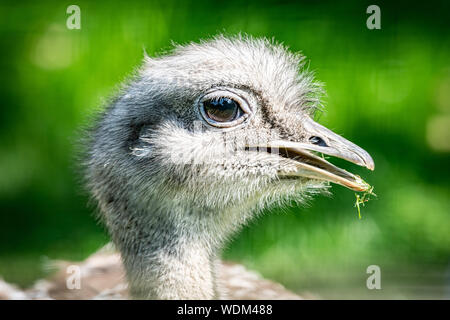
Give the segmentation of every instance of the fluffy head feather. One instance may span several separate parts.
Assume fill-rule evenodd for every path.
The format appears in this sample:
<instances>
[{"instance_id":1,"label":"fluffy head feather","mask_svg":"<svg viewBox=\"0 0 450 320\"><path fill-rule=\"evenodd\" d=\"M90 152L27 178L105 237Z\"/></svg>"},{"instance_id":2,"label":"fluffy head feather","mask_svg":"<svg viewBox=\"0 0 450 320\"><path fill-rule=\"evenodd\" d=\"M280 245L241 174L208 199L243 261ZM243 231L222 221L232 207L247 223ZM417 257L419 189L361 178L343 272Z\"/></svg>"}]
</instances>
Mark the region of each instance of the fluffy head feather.
<instances>
[{"instance_id":1,"label":"fluffy head feather","mask_svg":"<svg viewBox=\"0 0 450 320\"><path fill-rule=\"evenodd\" d=\"M302 142L307 140L302 119L313 114L320 105L321 88L304 67L304 57L289 52L283 46L267 40L241 36L230 38L220 36L208 41L175 47L169 55L153 58L146 57L142 67L135 77L128 83L102 115L90 135L86 174L90 191L99 205L102 216L115 242L121 251L131 284L133 295L143 297L212 297L214 289L207 277L211 277L211 272L198 270L200 265L208 264L215 251L228 236L265 206L293 199L300 201L310 194L324 190L324 183L306 178L280 179L276 172L281 168L285 171L296 171L293 161L268 152L248 152L248 145L280 139ZM199 101L205 94L219 90L229 93L245 101L252 114L244 123L232 128L217 128L206 124L199 111ZM190 270L180 273L180 264ZM193 259L197 261L195 267L188 268ZM198 283L206 283L201 289Z\"/></svg>"},{"instance_id":2,"label":"fluffy head feather","mask_svg":"<svg viewBox=\"0 0 450 320\"><path fill-rule=\"evenodd\" d=\"M87 174L90 188L103 209L107 211L114 201L138 202L141 206L186 206L197 212L216 212L228 209L252 206L261 207L264 202L276 202L289 197L300 197L310 191L314 192L324 184L302 178L295 181L281 181L276 174L278 168L290 164L269 153L236 151L233 144L264 139L288 138L299 143L303 140L302 116L312 114L320 105L320 85L313 81L312 74L304 69L304 56L288 52L283 46L264 39L255 39L248 37L227 38L220 36L211 40L196 44L175 47L169 55L155 58L146 57L140 72L125 88L103 115L91 139ZM254 111L254 116L242 127L231 130L219 130L204 125L198 111L197 104L199 97L213 88L229 89L246 99Z\"/></svg>"}]
</instances>

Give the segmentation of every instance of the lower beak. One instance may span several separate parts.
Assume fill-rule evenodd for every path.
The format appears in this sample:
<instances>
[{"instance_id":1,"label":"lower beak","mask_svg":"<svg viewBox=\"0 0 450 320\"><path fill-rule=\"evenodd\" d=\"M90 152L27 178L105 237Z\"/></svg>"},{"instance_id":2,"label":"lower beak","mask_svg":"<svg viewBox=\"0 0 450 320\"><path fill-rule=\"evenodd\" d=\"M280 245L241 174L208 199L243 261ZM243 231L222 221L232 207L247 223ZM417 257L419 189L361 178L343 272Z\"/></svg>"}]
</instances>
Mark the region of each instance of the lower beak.
<instances>
[{"instance_id":1,"label":"lower beak","mask_svg":"<svg viewBox=\"0 0 450 320\"><path fill-rule=\"evenodd\" d=\"M298 176L327 181L342 185L350 189L357 191L366 191L371 187L358 176L339 168L322 158L313 153L314 152L343 159L374 171L374 162L370 155L363 149L333 132L327 128L315 122L308 117L304 117L303 124L308 136L308 143L301 143L283 140L271 141L268 145L272 151L278 149L280 155L284 157L292 159L295 163L296 171L279 171L279 177L291 177Z\"/></svg>"}]
</instances>

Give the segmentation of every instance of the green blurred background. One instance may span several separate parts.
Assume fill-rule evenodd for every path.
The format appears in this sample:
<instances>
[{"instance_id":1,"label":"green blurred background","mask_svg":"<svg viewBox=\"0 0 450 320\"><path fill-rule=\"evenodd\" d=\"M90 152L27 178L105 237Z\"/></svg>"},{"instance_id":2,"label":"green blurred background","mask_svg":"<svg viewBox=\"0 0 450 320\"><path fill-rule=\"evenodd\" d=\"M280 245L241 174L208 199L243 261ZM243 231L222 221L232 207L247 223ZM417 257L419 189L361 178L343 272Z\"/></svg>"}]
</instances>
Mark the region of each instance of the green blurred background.
<instances>
[{"instance_id":1,"label":"green blurred background","mask_svg":"<svg viewBox=\"0 0 450 320\"><path fill-rule=\"evenodd\" d=\"M295 291L325 298L450 298L450 171L450 2L426 1L421 3L377 1L381 9L381 30L368 30L366 9L373 1L272 2L204 1L129 1L125 2L34 2L2 1L0 17L0 99L0 277L26 287L47 273L42 267L47 259L83 259L107 242L108 238L102 227L95 222L82 187L74 158L75 144L79 131L96 108L141 61L144 49L151 55L169 49L172 40L178 43L194 41L223 32L231 34L243 32L256 36L272 37L307 56L317 77L327 85L326 109L319 121L368 150L375 160L376 169L373 173L339 161L334 162L362 176L374 186L378 198L365 206L359 221L354 205L355 193L338 186L332 186L333 197L318 196L304 208L292 207L267 214L247 228L225 249L224 256L228 259L238 261ZM367 290L366 285L366 267L373 264L381 266L382 290ZM72 3L81 7L81 30L68 30L66 9Z\"/></svg>"}]
</instances>

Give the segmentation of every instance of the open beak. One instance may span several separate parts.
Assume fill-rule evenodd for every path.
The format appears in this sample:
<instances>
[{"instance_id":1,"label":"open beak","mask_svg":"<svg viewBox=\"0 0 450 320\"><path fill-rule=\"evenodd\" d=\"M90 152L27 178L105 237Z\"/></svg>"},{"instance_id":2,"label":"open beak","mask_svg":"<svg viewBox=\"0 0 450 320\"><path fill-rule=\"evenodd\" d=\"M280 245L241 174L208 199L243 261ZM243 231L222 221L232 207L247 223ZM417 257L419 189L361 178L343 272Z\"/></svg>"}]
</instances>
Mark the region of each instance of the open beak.
<instances>
[{"instance_id":1,"label":"open beak","mask_svg":"<svg viewBox=\"0 0 450 320\"><path fill-rule=\"evenodd\" d=\"M370 155L363 149L333 132L327 128L315 122L310 117L306 117L303 121L305 130L309 136L309 143L303 143L281 140L269 142L268 147L272 150L278 150L280 156L294 160L296 167L296 171L290 172L278 171L279 177L305 177L313 179L323 180L339 184L356 191L366 191L371 187L358 176L337 167L314 153L315 152L325 155L341 158L374 171L374 162Z\"/></svg>"}]
</instances>

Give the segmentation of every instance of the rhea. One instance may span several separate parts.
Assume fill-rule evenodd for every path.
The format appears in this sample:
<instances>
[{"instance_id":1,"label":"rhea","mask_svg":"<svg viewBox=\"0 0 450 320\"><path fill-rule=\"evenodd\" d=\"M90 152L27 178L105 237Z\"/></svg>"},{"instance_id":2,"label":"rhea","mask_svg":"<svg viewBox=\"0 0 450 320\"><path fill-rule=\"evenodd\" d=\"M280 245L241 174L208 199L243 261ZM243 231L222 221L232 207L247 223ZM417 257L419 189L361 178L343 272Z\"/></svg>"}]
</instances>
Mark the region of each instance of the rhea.
<instances>
[{"instance_id":1,"label":"rhea","mask_svg":"<svg viewBox=\"0 0 450 320\"><path fill-rule=\"evenodd\" d=\"M322 88L306 68L304 56L290 52L282 45L263 39L240 36L230 38L219 36L210 40L176 47L167 55L145 59L141 68L125 85L99 118L90 135L86 172L89 189L99 206L100 215L122 257L132 297L140 299L215 299L223 297L218 279L219 254L227 239L266 207L294 199L299 201L326 189L330 181L360 192L368 187L359 177L328 162L321 155L341 158L373 170L374 162L367 152L313 120L316 110L321 107Z\"/></svg>"}]
</instances>

